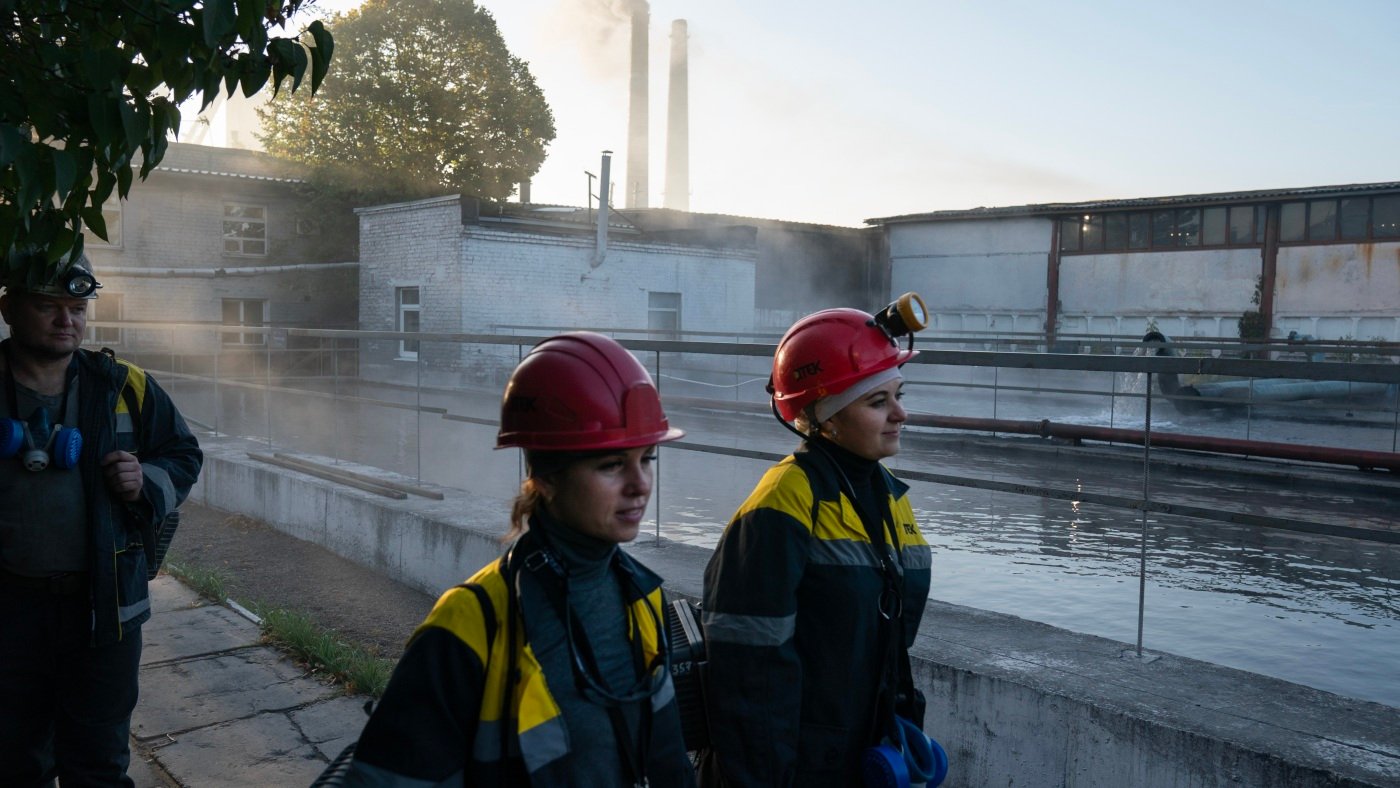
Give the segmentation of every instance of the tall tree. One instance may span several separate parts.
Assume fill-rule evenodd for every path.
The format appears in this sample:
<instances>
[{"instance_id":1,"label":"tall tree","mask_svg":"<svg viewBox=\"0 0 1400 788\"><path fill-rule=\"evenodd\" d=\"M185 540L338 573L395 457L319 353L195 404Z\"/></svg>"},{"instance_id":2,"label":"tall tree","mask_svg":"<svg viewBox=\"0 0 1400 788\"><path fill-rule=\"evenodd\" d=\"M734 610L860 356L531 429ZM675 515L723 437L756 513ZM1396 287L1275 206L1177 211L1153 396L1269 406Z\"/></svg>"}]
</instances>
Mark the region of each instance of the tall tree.
<instances>
[{"instance_id":1,"label":"tall tree","mask_svg":"<svg viewBox=\"0 0 1400 788\"><path fill-rule=\"evenodd\" d=\"M555 134L552 114L526 63L510 53L491 14L468 0L367 0L361 7L330 20L337 33L338 71L315 97L283 96L271 102L263 112L263 142L269 151L312 167L312 181L326 191L359 203L459 192L501 200L510 195L516 184L536 173Z\"/></svg>"},{"instance_id":2,"label":"tall tree","mask_svg":"<svg viewBox=\"0 0 1400 788\"><path fill-rule=\"evenodd\" d=\"M311 0L0 0L0 249L5 252L4 273L22 266L32 281L66 254L81 252L83 227L106 239L101 207L114 191L125 199L133 179L132 160L139 150L141 179L159 164L180 121L179 104L199 93L205 107L224 90L252 95L271 79L276 91L289 76L294 91L310 69L312 93L326 76L334 45L333 37L318 20L297 37L271 37L273 28L285 29L289 17Z\"/></svg>"}]
</instances>

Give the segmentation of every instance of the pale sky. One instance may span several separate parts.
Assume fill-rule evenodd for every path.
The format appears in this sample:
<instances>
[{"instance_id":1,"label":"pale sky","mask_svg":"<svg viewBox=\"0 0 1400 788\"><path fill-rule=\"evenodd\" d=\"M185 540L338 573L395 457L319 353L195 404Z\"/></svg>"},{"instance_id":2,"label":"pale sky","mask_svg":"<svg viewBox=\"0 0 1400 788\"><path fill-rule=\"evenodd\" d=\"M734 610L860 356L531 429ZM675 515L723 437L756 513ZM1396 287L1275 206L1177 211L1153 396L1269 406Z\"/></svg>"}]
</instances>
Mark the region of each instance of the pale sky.
<instances>
[{"instance_id":1,"label":"pale sky","mask_svg":"<svg viewBox=\"0 0 1400 788\"><path fill-rule=\"evenodd\" d=\"M664 188L666 106L671 20L687 19L690 33L690 204L693 211L859 226L867 218L947 209L1400 180L1400 45L1400 3L1378 0L1299 1L1183 0L1160 2L881 0L839 3L823 0L652 0L650 59L650 205L660 207ZM629 40L623 0L485 0L513 53L527 61L554 112L558 135L532 188L533 202L584 205L588 171L598 173L600 151L613 150L613 182L625 183ZM345 9L359 0L317 0L323 10Z\"/></svg>"}]
</instances>

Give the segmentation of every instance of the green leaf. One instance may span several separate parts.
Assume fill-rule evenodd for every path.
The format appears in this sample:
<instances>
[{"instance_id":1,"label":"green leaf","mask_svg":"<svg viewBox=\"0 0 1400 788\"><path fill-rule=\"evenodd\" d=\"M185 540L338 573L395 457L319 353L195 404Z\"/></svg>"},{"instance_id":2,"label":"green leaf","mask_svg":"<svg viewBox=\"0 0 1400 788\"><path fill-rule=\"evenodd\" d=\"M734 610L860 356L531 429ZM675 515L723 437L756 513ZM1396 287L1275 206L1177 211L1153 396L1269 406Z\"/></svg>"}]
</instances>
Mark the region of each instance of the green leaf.
<instances>
[{"instance_id":1,"label":"green leaf","mask_svg":"<svg viewBox=\"0 0 1400 788\"><path fill-rule=\"evenodd\" d=\"M229 33L234 32L236 24L236 11L233 0L206 0L203 9L203 31L205 44L212 48L217 48L221 39Z\"/></svg>"},{"instance_id":2,"label":"green leaf","mask_svg":"<svg viewBox=\"0 0 1400 788\"><path fill-rule=\"evenodd\" d=\"M144 123L140 110L127 101L121 100L118 104L127 149L135 149L146 136L149 125L148 115Z\"/></svg>"},{"instance_id":3,"label":"green leaf","mask_svg":"<svg viewBox=\"0 0 1400 788\"><path fill-rule=\"evenodd\" d=\"M242 65L244 69L240 79L241 88L245 97L252 97L267 83L272 67L265 57L245 55Z\"/></svg>"},{"instance_id":4,"label":"green leaf","mask_svg":"<svg viewBox=\"0 0 1400 788\"><path fill-rule=\"evenodd\" d=\"M237 0L237 28L247 43L249 32L254 28L263 29L262 20L267 4L266 0Z\"/></svg>"},{"instance_id":5,"label":"green leaf","mask_svg":"<svg viewBox=\"0 0 1400 788\"><path fill-rule=\"evenodd\" d=\"M126 199L132 182L133 174L129 164L124 164L116 168L117 186L117 190L120 199Z\"/></svg>"},{"instance_id":6,"label":"green leaf","mask_svg":"<svg viewBox=\"0 0 1400 788\"><path fill-rule=\"evenodd\" d=\"M78 232L66 228L57 232L52 240L47 246L47 251L46 255L48 262L52 263L62 258L72 247L78 237Z\"/></svg>"},{"instance_id":7,"label":"green leaf","mask_svg":"<svg viewBox=\"0 0 1400 788\"><path fill-rule=\"evenodd\" d=\"M334 40L330 31L326 30L321 20L316 20L309 25L308 30L315 44L312 50L312 78L311 89L313 93L319 90L321 84L328 72L329 64L334 51Z\"/></svg>"},{"instance_id":8,"label":"green leaf","mask_svg":"<svg viewBox=\"0 0 1400 788\"><path fill-rule=\"evenodd\" d=\"M99 166L97 170L97 184L92 194L92 202L97 205L103 204L110 196L116 184L116 174L108 167Z\"/></svg>"},{"instance_id":9,"label":"green leaf","mask_svg":"<svg viewBox=\"0 0 1400 788\"><path fill-rule=\"evenodd\" d=\"M299 42L293 42L293 62L292 73L293 79L292 90L294 91L298 89L306 72L309 61L307 47Z\"/></svg>"},{"instance_id":10,"label":"green leaf","mask_svg":"<svg viewBox=\"0 0 1400 788\"><path fill-rule=\"evenodd\" d=\"M243 32L243 38L248 47L248 51L256 55L262 55L266 51L268 40L268 34L266 29L260 21Z\"/></svg>"},{"instance_id":11,"label":"green leaf","mask_svg":"<svg viewBox=\"0 0 1400 788\"><path fill-rule=\"evenodd\" d=\"M54 173L55 190L59 201L66 201L76 178L77 170L75 157L65 150L54 149L52 154Z\"/></svg>"},{"instance_id":12,"label":"green leaf","mask_svg":"<svg viewBox=\"0 0 1400 788\"><path fill-rule=\"evenodd\" d=\"M15 161L19 150L27 141L27 135L22 134L19 128L15 125L7 123L0 126L0 167L8 166Z\"/></svg>"},{"instance_id":13,"label":"green leaf","mask_svg":"<svg viewBox=\"0 0 1400 788\"><path fill-rule=\"evenodd\" d=\"M86 227L92 230L94 234L105 241L109 240L104 216L100 206L89 206L84 208L79 212L83 223Z\"/></svg>"}]
</instances>

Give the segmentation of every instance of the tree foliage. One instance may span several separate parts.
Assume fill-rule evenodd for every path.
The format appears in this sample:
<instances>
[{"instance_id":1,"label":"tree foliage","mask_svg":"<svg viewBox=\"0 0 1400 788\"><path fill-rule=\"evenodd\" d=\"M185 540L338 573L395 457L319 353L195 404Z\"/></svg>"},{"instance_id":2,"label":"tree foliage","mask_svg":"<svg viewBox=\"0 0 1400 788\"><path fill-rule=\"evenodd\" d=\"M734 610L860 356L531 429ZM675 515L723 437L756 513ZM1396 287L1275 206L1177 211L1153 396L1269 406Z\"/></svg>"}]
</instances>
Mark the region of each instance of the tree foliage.
<instances>
[{"instance_id":1,"label":"tree foliage","mask_svg":"<svg viewBox=\"0 0 1400 788\"><path fill-rule=\"evenodd\" d=\"M526 63L509 52L490 13L467 0L367 0L362 7L331 19L338 36L338 71L315 97L282 96L262 111L265 147L271 152L312 167L309 180L326 192L359 204L459 192L500 200L510 195L516 184L536 173L555 134L552 114Z\"/></svg>"},{"instance_id":2,"label":"tree foliage","mask_svg":"<svg viewBox=\"0 0 1400 788\"><path fill-rule=\"evenodd\" d=\"M0 0L0 183L0 249L6 250L5 273L24 265L31 280L65 255L81 252L83 227L106 239L101 207L114 191L124 199L132 183L134 157L140 153L139 175L143 179L159 164L180 122L179 104L199 93L205 107L224 90L252 95L271 80L276 91L289 77L294 91L309 73L313 93L326 76L335 44L329 31L317 20L302 35L273 37L274 28L284 31L289 17L312 0Z\"/></svg>"}]
</instances>

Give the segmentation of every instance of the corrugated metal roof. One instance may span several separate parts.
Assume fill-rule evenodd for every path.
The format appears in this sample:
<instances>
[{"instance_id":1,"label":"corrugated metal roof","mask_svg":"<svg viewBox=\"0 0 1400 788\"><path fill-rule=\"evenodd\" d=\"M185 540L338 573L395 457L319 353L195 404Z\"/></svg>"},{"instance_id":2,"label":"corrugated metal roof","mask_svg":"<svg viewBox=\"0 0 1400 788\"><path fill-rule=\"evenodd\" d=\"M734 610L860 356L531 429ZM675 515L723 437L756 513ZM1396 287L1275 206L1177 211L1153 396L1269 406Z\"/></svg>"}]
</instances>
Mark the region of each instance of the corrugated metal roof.
<instances>
[{"instance_id":1,"label":"corrugated metal roof","mask_svg":"<svg viewBox=\"0 0 1400 788\"><path fill-rule=\"evenodd\" d=\"M1052 216L1120 210L1136 210L1163 207L1179 207L1221 203L1274 202L1303 198L1313 198L1360 193L1400 191L1400 181L1375 183L1248 191L1091 201L1072 203L1052 203L951 210L866 219L866 224L879 225L903 223L1038 216Z\"/></svg>"}]
</instances>

